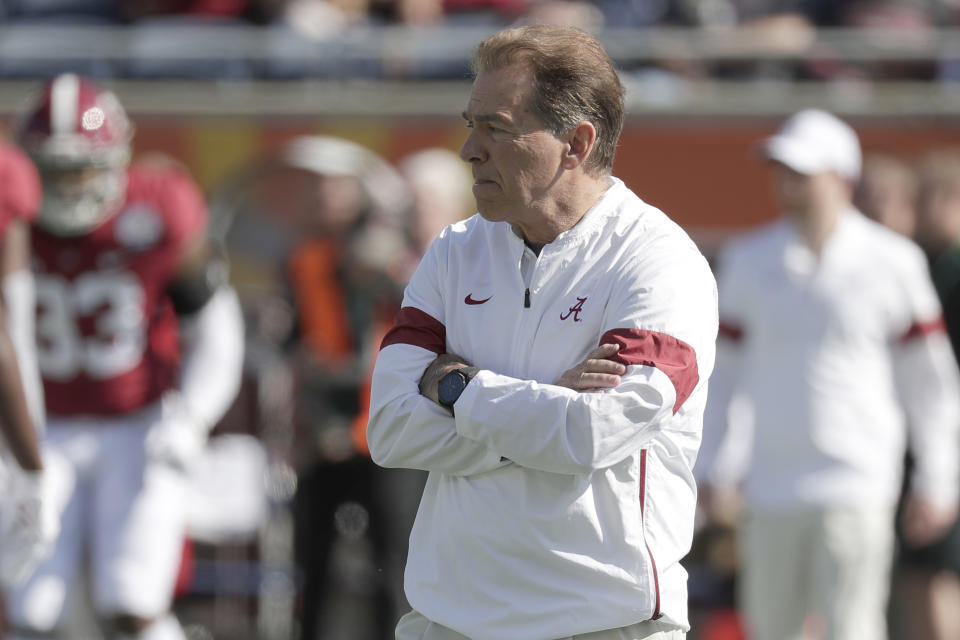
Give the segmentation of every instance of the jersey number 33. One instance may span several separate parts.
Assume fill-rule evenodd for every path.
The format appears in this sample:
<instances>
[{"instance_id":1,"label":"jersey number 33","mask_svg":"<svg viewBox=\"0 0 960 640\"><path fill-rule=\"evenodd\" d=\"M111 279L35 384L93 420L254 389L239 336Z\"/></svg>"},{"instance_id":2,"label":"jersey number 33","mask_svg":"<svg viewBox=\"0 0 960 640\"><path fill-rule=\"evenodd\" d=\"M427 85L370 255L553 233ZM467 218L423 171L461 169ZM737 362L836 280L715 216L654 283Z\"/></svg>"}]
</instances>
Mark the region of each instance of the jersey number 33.
<instances>
[{"instance_id":1,"label":"jersey number 33","mask_svg":"<svg viewBox=\"0 0 960 640\"><path fill-rule=\"evenodd\" d=\"M38 274L36 283L37 299L37 317L36 326L38 363L44 379L55 381L67 381L83 375L93 379L105 380L124 373L136 367L143 357L147 341L144 313L144 292L137 276L124 272L87 272L72 280L49 274Z\"/></svg>"}]
</instances>

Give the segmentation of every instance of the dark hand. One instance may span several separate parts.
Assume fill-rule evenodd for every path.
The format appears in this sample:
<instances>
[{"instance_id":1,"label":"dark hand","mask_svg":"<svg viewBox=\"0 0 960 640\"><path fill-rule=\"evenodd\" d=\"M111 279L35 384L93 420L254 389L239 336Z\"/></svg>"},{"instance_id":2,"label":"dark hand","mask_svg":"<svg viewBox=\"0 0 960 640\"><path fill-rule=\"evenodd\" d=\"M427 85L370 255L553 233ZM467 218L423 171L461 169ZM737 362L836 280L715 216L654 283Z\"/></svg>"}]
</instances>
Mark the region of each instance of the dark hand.
<instances>
[{"instance_id":1,"label":"dark hand","mask_svg":"<svg viewBox=\"0 0 960 640\"><path fill-rule=\"evenodd\" d=\"M440 379L448 373L455 370L470 365L463 358L455 354L449 353L445 353L440 355L427 367L422 376L419 383L419 390L421 394L439 405L438 393L437 386Z\"/></svg>"},{"instance_id":2,"label":"dark hand","mask_svg":"<svg viewBox=\"0 0 960 640\"><path fill-rule=\"evenodd\" d=\"M928 545L943 537L957 518L957 510L951 507L947 508L941 507L916 493L910 493L907 497L901 516L901 526L904 538L910 543L916 546Z\"/></svg>"},{"instance_id":3,"label":"dark hand","mask_svg":"<svg viewBox=\"0 0 960 640\"><path fill-rule=\"evenodd\" d=\"M590 352L584 360L576 366L564 372L554 384L577 391L584 392L613 388L620 384L622 375L626 374L626 366L610 359L619 351L619 344L604 344Z\"/></svg>"}]
</instances>

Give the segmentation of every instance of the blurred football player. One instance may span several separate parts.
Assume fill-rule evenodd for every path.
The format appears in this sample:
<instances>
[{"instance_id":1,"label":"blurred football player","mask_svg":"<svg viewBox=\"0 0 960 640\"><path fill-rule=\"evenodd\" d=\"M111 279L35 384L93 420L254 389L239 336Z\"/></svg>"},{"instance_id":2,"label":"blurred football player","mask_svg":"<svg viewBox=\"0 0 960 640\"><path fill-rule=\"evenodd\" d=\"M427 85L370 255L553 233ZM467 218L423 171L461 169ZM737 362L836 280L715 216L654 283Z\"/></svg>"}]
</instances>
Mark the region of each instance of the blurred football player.
<instances>
[{"instance_id":1,"label":"blurred football player","mask_svg":"<svg viewBox=\"0 0 960 640\"><path fill-rule=\"evenodd\" d=\"M39 448L36 427L42 413L42 402L32 338L34 289L29 269L29 221L38 213L41 191L37 174L28 159L16 148L0 144L0 427L7 450L16 465L0 459L0 485L3 497L0 501L0 581L6 585L18 583L25 579L37 562L51 549L58 530L57 515L45 486L45 474Z\"/></svg>"},{"instance_id":2,"label":"blurred football player","mask_svg":"<svg viewBox=\"0 0 960 640\"><path fill-rule=\"evenodd\" d=\"M82 77L64 73L46 84L15 127L16 138L40 170L44 198L32 237L37 304L36 341L47 415L46 447L62 454L72 464L77 483L62 513L62 533L53 552L23 587L12 591L7 601L15 638L64 633L71 585L85 553L89 559L91 599L109 637L160 640L185 637L170 607L185 531L187 468L201 450L210 429L220 420L238 393L242 367L243 333L241 313L234 291L227 284L225 265L206 237L207 212L201 192L186 172L170 161L130 165L132 126L115 96Z\"/></svg>"}]
</instances>

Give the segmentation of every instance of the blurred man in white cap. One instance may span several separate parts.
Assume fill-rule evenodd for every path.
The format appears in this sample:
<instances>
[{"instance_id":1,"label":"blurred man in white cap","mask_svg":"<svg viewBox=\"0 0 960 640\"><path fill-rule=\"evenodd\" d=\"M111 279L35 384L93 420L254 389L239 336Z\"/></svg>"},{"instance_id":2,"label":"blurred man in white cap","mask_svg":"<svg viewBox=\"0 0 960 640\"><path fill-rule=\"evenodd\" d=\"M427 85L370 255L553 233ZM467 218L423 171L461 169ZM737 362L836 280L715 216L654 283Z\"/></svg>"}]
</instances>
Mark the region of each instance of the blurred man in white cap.
<instances>
[{"instance_id":1,"label":"blurred man in white cap","mask_svg":"<svg viewBox=\"0 0 960 640\"><path fill-rule=\"evenodd\" d=\"M894 513L900 487L904 451L908 435L917 457L907 509L916 538L939 536L956 516L960 382L922 251L909 240L865 217L851 204L861 165L861 152L855 131L834 116L817 109L794 114L761 148L771 166L781 219L730 243L718 258L720 320L717 365L706 414L702 452L697 469L704 497L739 491L746 511L740 527L741 599L751 640L782 640L812 636L843 640L886 639L885 611L894 543Z\"/></svg>"},{"instance_id":2,"label":"blurred man in white cap","mask_svg":"<svg viewBox=\"0 0 960 640\"><path fill-rule=\"evenodd\" d=\"M294 445L298 482L293 506L295 559L301 574L299 623L302 638L332 637L334 629L347 628L351 638L388 637L407 606L401 587L408 537L422 484L410 486L406 470L382 469L371 460L365 434L369 403L370 375L376 348L392 325L410 269L406 263L410 252L401 221L412 200L403 177L378 154L354 142L333 136L307 135L294 138L283 150L283 165L306 173L304 192L295 196L302 231L286 262L286 271L296 316L292 365L297 387L295 417L297 436ZM352 615L336 603L350 602L363 613ZM396 498L403 484L413 495ZM352 556L354 569L345 568Z\"/></svg>"}]
</instances>

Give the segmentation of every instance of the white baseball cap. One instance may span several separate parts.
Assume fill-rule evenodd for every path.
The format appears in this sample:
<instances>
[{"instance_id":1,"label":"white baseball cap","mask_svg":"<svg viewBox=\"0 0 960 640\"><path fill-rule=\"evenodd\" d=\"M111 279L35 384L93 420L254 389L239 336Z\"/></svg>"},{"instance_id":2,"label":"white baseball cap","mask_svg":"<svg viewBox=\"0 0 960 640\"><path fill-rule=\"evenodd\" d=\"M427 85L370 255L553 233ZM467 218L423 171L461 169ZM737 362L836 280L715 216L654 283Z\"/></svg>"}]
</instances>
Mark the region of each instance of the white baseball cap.
<instances>
[{"instance_id":1,"label":"white baseball cap","mask_svg":"<svg viewBox=\"0 0 960 640\"><path fill-rule=\"evenodd\" d=\"M796 113L785 121L776 134L766 139L762 146L763 153L769 159L777 161L799 173L807 175L833 171L854 182L859 178L861 167L861 151L857 135L849 125L828 112L817 109L808 109Z\"/></svg>"},{"instance_id":2,"label":"white baseball cap","mask_svg":"<svg viewBox=\"0 0 960 640\"><path fill-rule=\"evenodd\" d=\"M288 166L321 175L336 176L352 176L358 178L374 204L384 212L404 211L410 204L410 194L405 181L397 171L378 154L349 140L327 135L302 135L291 140L283 150L282 157Z\"/></svg>"}]
</instances>

